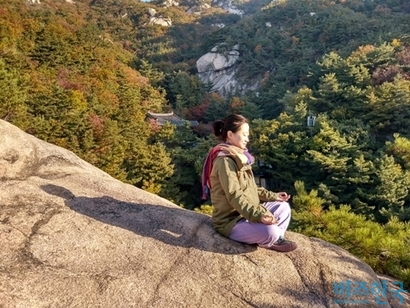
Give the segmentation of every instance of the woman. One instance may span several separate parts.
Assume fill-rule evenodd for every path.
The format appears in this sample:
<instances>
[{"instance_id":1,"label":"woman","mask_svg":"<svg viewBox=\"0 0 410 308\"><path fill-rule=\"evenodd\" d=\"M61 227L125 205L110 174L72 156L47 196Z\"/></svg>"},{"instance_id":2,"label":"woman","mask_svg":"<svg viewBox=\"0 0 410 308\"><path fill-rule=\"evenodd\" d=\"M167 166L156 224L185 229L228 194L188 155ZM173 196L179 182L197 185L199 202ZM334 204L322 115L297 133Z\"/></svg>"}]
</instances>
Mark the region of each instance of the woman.
<instances>
[{"instance_id":1,"label":"woman","mask_svg":"<svg viewBox=\"0 0 410 308\"><path fill-rule=\"evenodd\" d=\"M230 115L222 121L218 120L212 124L214 133L222 142L216 146L209 152L204 164L202 177L203 191L203 198L206 198L209 190L214 208L212 218L215 230L221 234L233 240L250 244L257 244L262 247L281 252L288 252L297 248L296 243L284 239L284 234L290 222L291 212L288 202L290 196L285 192L274 193L256 185L252 170L254 159L247 150L247 144L249 140L249 121L241 115ZM260 201L266 202L261 205Z\"/></svg>"}]
</instances>

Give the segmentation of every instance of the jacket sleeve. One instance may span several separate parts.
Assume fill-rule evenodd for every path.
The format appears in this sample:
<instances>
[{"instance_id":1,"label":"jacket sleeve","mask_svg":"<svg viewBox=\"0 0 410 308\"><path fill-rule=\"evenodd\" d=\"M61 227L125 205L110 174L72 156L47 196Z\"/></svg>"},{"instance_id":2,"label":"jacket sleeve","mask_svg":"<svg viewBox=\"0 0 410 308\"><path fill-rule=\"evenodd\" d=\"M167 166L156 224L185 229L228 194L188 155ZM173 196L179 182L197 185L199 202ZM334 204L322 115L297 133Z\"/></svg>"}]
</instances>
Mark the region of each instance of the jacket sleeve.
<instances>
[{"instance_id":1,"label":"jacket sleeve","mask_svg":"<svg viewBox=\"0 0 410 308\"><path fill-rule=\"evenodd\" d=\"M277 199L277 193L270 191L262 187L258 187L258 195L260 200L265 202L266 201L276 201Z\"/></svg>"},{"instance_id":2,"label":"jacket sleeve","mask_svg":"<svg viewBox=\"0 0 410 308\"><path fill-rule=\"evenodd\" d=\"M261 218L263 214L269 211L258 202L252 205L246 195L246 191L242 189L237 176L237 167L235 163L231 158L226 157L218 161L220 162L219 174L219 179L223 190L230 205L237 211L246 219L252 222L261 222Z\"/></svg>"}]
</instances>

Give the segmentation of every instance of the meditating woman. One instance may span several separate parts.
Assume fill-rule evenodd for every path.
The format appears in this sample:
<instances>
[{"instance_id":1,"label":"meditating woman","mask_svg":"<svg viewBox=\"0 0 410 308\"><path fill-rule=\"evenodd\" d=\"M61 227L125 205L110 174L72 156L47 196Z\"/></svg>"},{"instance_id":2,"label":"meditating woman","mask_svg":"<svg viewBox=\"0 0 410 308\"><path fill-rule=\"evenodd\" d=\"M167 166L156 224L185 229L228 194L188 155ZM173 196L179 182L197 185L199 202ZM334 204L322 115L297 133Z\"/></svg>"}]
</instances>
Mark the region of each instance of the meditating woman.
<instances>
[{"instance_id":1,"label":"meditating woman","mask_svg":"<svg viewBox=\"0 0 410 308\"><path fill-rule=\"evenodd\" d=\"M213 123L213 132L222 142L214 147L208 154L204 164L202 177L203 193L202 197L206 199L209 192L214 209L212 215L213 225L216 231L229 238L236 241L251 244L255 244L265 248L281 252L288 252L297 248L296 243L285 239L284 235L291 219L291 211L288 201L290 197L285 191L276 193L257 186L252 172L253 156L247 151L247 144L249 140L249 121L241 115L233 114L223 120L219 120Z\"/></svg>"}]
</instances>

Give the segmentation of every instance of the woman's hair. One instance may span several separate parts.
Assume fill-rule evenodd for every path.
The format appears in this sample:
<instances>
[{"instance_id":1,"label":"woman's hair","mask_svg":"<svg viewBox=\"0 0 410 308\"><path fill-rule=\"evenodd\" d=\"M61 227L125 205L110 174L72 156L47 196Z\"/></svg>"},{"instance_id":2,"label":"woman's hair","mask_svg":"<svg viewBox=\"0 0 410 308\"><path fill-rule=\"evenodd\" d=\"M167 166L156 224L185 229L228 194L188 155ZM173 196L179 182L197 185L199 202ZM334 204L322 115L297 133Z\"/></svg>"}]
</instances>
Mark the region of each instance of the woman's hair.
<instances>
[{"instance_id":1,"label":"woman's hair","mask_svg":"<svg viewBox=\"0 0 410 308\"><path fill-rule=\"evenodd\" d=\"M225 120L218 120L214 122L212 126L214 135L219 139L223 141L226 141L228 131L232 131L235 134L244 123L249 123L248 119L241 115L236 114L232 114L224 119Z\"/></svg>"}]
</instances>

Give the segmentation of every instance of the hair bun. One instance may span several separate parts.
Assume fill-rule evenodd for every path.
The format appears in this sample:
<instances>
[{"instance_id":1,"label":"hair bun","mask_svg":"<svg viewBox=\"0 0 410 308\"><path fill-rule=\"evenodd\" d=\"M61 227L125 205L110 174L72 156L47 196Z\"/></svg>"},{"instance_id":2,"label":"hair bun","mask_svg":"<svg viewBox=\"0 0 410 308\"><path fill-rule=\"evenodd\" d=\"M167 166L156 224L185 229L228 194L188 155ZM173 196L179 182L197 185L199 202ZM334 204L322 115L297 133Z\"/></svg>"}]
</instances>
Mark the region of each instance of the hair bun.
<instances>
[{"instance_id":1,"label":"hair bun","mask_svg":"<svg viewBox=\"0 0 410 308\"><path fill-rule=\"evenodd\" d=\"M223 121L221 121L221 125L220 130L222 134L223 127L224 129L225 122Z\"/></svg>"},{"instance_id":2,"label":"hair bun","mask_svg":"<svg viewBox=\"0 0 410 308\"><path fill-rule=\"evenodd\" d=\"M225 125L224 121L220 120L218 120L214 122L212 126L213 126L213 132L216 137L221 137L223 133L224 123Z\"/></svg>"}]
</instances>

